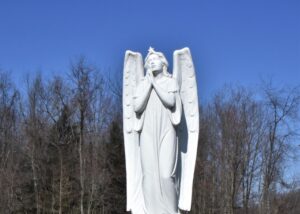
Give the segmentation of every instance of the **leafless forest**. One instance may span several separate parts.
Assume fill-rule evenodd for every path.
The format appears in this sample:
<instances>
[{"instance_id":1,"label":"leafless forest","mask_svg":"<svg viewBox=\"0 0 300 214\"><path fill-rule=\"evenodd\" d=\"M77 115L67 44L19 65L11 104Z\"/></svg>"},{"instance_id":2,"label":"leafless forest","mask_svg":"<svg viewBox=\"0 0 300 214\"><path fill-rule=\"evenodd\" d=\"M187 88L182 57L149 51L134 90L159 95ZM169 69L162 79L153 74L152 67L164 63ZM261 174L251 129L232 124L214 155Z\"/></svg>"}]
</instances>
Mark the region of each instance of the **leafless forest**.
<instances>
[{"instance_id":1,"label":"leafless forest","mask_svg":"<svg viewBox=\"0 0 300 214\"><path fill-rule=\"evenodd\" d=\"M106 74L88 63L83 57L72 62L67 75L63 77L55 77L45 80L42 75L29 76L25 82L26 90L21 91L5 71L0 72L0 213L40 213L109 214L126 213L126 180L122 125L121 92L121 70L116 76L108 78ZM288 86L278 88L270 83L262 83L255 90L243 87L234 86L222 88L207 104L199 106L201 117L197 164L195 172L192 213L203 214L300 214L300 177L286 179L289 169L287 163L299 155L299 131L300 121L299 117L300 97L299 88Z\"/></svg>"}]
</instances>

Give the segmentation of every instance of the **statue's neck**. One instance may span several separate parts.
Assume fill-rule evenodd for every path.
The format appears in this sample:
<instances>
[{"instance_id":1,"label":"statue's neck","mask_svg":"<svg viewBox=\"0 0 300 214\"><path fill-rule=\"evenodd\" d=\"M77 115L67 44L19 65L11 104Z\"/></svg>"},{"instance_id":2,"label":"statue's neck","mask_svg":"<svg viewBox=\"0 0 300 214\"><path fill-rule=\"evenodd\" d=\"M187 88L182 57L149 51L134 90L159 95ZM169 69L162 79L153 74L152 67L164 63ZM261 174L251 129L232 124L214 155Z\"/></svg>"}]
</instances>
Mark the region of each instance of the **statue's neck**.
<instances>
[{"instance_id":1,"label":"statue's neck","mask_svg":"<svg viewBox=\"0 0 300 214\"><path fill-rule=\"evenodd\" d=\"M155 78L159 79L163 77L163 72L162 71L158 73L155 77Z\"/></svg>"},{"instance_id":2,"label":"statue's neck","mask_svg":"<svg viewBox=\"0 0 300 214\"><path fill-rule=\"evenodd\" d=\"M160 78L163 76L163 71L162 70L160 71L154 71L154 77L159 79Z\"/></svg>"}]
</instances>

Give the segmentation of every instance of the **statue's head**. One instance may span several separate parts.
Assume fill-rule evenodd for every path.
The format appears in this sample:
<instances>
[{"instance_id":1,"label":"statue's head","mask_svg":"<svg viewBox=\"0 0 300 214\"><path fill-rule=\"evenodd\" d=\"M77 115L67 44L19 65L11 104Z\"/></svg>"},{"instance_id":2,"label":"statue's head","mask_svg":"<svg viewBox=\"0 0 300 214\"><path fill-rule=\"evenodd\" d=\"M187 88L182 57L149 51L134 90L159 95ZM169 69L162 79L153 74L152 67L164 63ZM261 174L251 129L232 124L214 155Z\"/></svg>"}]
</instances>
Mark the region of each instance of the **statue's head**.
<instances>
[{"instance_id":1,"label":"statue's head","mask_svg":"<svg viewBox=\"0 0 300 214\"><path fill-rule=\"evenodd\" d=\"M147 70L163 71L164 74L168 74L167 70L168 64L167 60L164 55L164 54L160 52L156 52L151 46L148 51L148 53L145 59L145 64L144 66L147 71L149 71Z\"/></svg>"}]
</instances>

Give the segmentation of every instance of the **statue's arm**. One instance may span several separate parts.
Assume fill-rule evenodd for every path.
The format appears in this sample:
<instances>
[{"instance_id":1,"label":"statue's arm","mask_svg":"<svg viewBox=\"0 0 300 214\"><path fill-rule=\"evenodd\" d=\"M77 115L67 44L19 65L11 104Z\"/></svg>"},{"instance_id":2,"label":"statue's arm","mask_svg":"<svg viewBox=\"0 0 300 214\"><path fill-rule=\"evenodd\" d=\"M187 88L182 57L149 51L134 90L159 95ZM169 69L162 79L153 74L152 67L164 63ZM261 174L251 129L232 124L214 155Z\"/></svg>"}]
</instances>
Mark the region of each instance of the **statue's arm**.
<instances>
[{"instance_id":1,"label":"statue's arm","mask_svg":"<svg viewBox=\"0 0 300 214\"><path fill-rule=\"evenodd\" d=\"M175 94L173 92L169 92L165 90L161 87L154 81L152 82L154 89L158 95L158 96L162 102L166 107L170 108L174 107L175 103L176 99L175 101Z\"/></svg>"},{"instance_id":2,"label":"statue's arm","mask_svg":"<svg viewBox=\"0 0 300 214\"><path fill-rule=\"evenodd\" d=\"M144 111L145 108L147 103L150 96L151 88L152 90L152 85L148 80L146 77L141 84L143 84L144 85L139 85L136 90L134 97L134 110L136 113L140 113ZM144 87L141 87L142 86Z\"/></svg>"}]
</instances>

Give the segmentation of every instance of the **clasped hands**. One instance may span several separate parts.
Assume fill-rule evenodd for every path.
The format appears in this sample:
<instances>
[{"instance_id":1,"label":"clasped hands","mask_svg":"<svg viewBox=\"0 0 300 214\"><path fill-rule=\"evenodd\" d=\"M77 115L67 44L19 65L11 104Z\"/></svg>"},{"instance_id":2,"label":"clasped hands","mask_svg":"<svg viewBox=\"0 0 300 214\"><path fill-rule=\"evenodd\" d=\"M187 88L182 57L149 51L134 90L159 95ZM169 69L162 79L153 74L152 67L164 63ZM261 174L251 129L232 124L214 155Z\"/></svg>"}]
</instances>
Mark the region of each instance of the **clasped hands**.
<instances>
[{"instance_id":1,"label":"clasped hands","mask_svg":"<svg viewBox=\"0 0 300 214\"><path fill-rule=\"evenodd\" d=\"M155 78L153 74L153 71L149 71L149 73L148 71L146 77L151 85L154 86L155 82Z\"/></svg>"}]
</instances>

